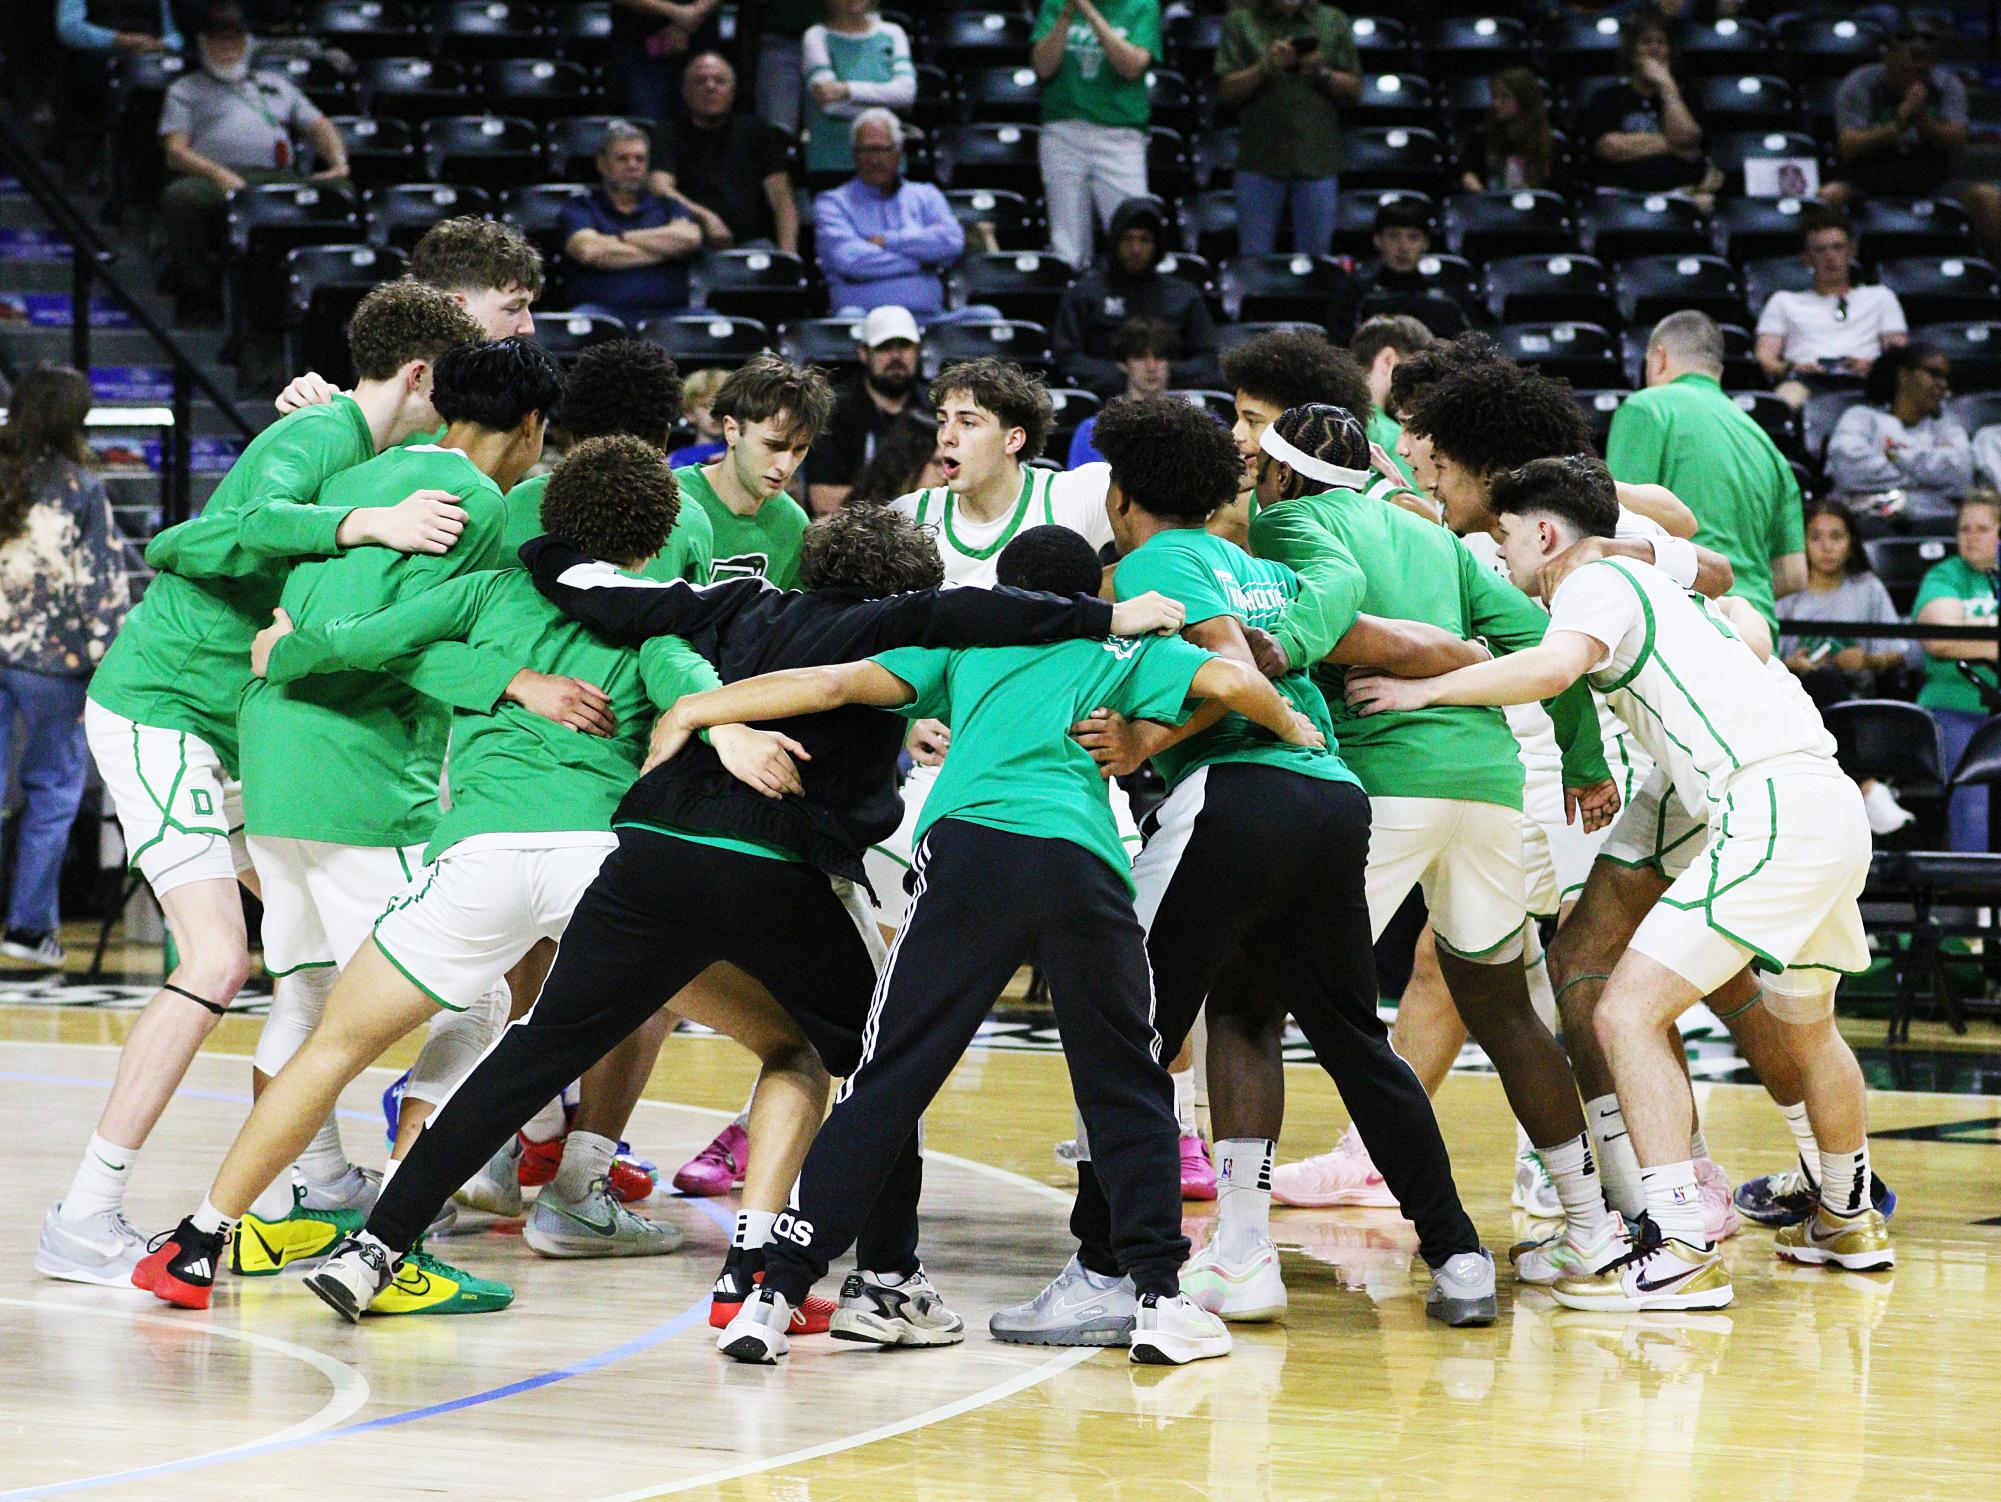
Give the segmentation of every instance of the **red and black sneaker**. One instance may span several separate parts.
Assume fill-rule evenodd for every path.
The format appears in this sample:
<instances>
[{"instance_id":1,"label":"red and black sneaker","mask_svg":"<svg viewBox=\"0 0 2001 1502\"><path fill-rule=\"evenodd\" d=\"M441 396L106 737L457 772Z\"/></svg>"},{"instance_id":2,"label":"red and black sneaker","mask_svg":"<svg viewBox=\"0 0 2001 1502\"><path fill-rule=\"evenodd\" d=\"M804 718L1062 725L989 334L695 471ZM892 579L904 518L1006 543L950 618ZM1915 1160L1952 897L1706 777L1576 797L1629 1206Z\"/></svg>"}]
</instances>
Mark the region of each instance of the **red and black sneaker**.
<instances>
[{"instance_id":1,"label":"red and black sneaker","mask_svg":"<svg viewBox=\"0 0 2001 1502\"><path fill-rule=\"evenodd\" d=\"M724 1267L713 1288L709 1323L713 1328L724 1329L733 1321L752 1290L763 1278L763 1256L760 1250L731 1248ZM791 1313L788 1335L807 1335L827 1332L838 1306L835 1301L819 1297L810 1297Z\"/></svg>"},{"instance_id":2,"label":"red and black sneaker","mask_svg":"<svg viewBox=\"0 0 2001 1502\"><path fill-rule=\"evenodd\" d=\"M175 1230L161 1235L149 1243L149 1254L133 1269L132 1283L164 1301L182 1308L209 1309L216 1273L221 1267L227 1239L223 1232L205 1233L195 1228L190 1219L183 1219Z\"/></svg>"},{"instance_id":3,"label":"red and black sneaker","mask_svg":"<svg viewBox=\"0 0 2001 1502\"><path fill-rule=\"evenodd\" d=\"M552 1182L560 1168L568 1133L543 1142L536 1142L518 1133L522 1152L518 1167L522 1187L538 1187ZM607 1174L609 1193L621 1203L636 1203L648 1199L657 1187L655 1176L646 1165L622 1152L613 1159Z\"/></svg>"}]
</instances>

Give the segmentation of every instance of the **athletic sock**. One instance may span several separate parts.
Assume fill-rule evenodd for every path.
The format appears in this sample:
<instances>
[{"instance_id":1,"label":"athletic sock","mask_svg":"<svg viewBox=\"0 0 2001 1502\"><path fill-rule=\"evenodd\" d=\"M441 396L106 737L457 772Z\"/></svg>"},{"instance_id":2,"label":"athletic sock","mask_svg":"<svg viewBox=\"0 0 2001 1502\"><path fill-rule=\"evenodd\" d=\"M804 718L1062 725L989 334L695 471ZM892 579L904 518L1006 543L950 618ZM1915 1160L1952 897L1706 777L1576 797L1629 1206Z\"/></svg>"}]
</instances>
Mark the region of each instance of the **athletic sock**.
<instances>
[{"instance_id":1,"label":"athletic sock","mask_svg":"<svg viewBox=\"0 0 2001 1502\"><path fill-rule=\"evenodd\" d=\"M282 1172L252 1202L248 1212L260 1220L272 1222L285 1220L291 1213L297 1201L291 1174L288 1170Z\"/></svg>"},{"instance_id":2,"label":"athletic sock","mask_svg":"<svg viewBox=\"0 0 2001 1502\"><path fill-rule=\"evenodd\" d=\"M1779 1108L1794 1138L1801 1166L1812 1186L1818 1188L1820 1169L1820 1149L1808 1117L1806 1105L1802 1102Z\"/></svg>"},{"instance_id":3,"label":"athletic sock","mask_svg":"<svg viewBox=\"0 0 2001 1502\"><path fill-rule=\"evenodd\" d=\"M556 1175L550 1186L556 1197L572 1204L588 1198L593 1182L607 1177L617 1148L615 1140L593 1133L572 1130L565 1141L562 1159Z\"/></svg>"},{"instance_id":4,"label":"athletic sock","mask_svg":"<svg viewBox=\"0 0 2001 1502\"><path fill-rule=\"evenodd\" d=\"M1645 1207L1640 1168L1626 1128L1616 1094L1606 1094L1588 1101L1585 1108L1588 1128L1594 1144L1605 1196L1612 1209L1629 1218L1636 1218Z\"/></svg>"},{"instance_id":5,"label":"athletic sock","mask_svg":"<svg viewBox=\"0 0 2001 1502\"><path fill-rule=\"evenodd\" d=\"M1549 1148L1536 1150L1555 1185L1564 1210L1567 1230L1580 1243L1595 1244L1615 1215L1606 1205L1603 1184L1586 1133Z\"/></svg>"},{"instance_id":6,"label":"athletic sock","mask_svg":"<svg viewBox=\"0 0 2001 1502\"><path fill-rule=\"evenodd\" d=\"M1673 1238L1698 1248L1708 1248L1710 1243L1706 1233L1698 1185L1692 1159L1640 1170L1646 1212L1665 1238Z\"/></svg>"},{"instance_id":7,"label":"athletic sock","mask_svg":"<svg viewBox=\"0 0 2001 1502\"><path fill-rule=\"evenodd\" d=\"M205 1234L214 1235L222 1234L235 1226L237 1221L218 1210L206 1196L200 1207L190 1219L194 1229Z\"/></svg>"},{"instance_id":8,"label":"athletic sock","mask_svg":"<svg viewBox=\"0 0 2001 1502\"><path fill-rule=\"evenodd\" d=\"M566 1117L561 1096L553 1099L536 1112L520 1130L520 1134L530 1142L546 1142L563 1135Z\"/></svg>"},{"instance_id":9,"label":"athletic sock","mask_svg":"<svg viewBox=\"0 0 2001 1502\"><path fill-rule=\"evenodd\" d=\"M1824 1148L1818 1150L1820 1204L1831 1214L1845 1218L1858 1215L1871 1206L1868 1148L1866 1142L1854 1152L1832 1152Z\"/></svg>"},{"instance_id":10,"label":"athletic sock","mask_svg":"<svg viewBox=\"0 0 2001 1502\"><path fill-rule=\"evenodd\" d=\"M768 1245L773 1238L773 1230L777 1216L776 1212L746 1209L738 1212L731 1242L732 1247L750 1250L758 1250Z\"/></svg>"},{"instance_id":11,"label":"athletic sock","mask_svg":"<svg viewBox=\"0 0 2001 1502\"><path fill-rule=\"evenodd\" d=\"M1173 1083L1175 1112L1179 1133L1183 1138L1197 1134L1195 1106L1195 1071L1192 1067L1170 1076Z\"/></svg>"},{"instance_id":12,"label":"athletic sock","mask_svg":"<svg viewBox=\"0 0 2001 1502\"><path fill-rule=\"evenodd\" d=\"M60 1217L64 1222L77 1223L92 1215L122 1209L130 1174L138 1158L140 1149L120 1146L94 1133L61 1206Z\"/></svg>"},{"instance_id":13,"label":"athletic sock","mask_svg":"<svg viewBox=\"0 0 2001 1502\"><path fill-rule=\"evenodd\" d=\"M1698 1120L1691 1134L1691 1159L1701 1160L1711 1158L1702 1126Z\"/></svg>"},{"instance_id":14,"label":"athletic sock","mask_svg":"<svg viewBox=\"0 0 2001 1502\"><path fill-rule=\"evenodd\" d=\"M1227 1139L1214 1145L1219 1204L1215 1243L1221 1255L1233 1259L1247 1255L1269 1236L1270 1189L1275 1143L1272 1139Z\"/></svg>"},{"instance_id":15,"label":"athletic sock","mask_svg":"<svg viewBox=\"0 0 2001 1502\"><path fill-rule=\"evenodd\" d=\"M310 1186L338 1186L354 1168L345 1152L338 1124L330 1112L309 1144L296 1161L297 1167Z\"/></svg>"}]
</instances>

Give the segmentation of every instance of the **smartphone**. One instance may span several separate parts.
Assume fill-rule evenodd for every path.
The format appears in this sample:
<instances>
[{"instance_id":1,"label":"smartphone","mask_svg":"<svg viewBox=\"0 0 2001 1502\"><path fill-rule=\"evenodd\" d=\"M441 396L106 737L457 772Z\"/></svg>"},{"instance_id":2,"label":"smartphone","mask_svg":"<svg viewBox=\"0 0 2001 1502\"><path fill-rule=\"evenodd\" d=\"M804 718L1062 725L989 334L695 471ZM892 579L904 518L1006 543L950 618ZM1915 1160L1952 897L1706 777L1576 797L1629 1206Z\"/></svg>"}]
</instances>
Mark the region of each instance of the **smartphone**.
<instances>
[{"instance_id":1,"label":"smartphone","mask_svg":"<svg viewBox=\"0 0 2001 1502\"><path fill-rule=\"evenodd\" d=\"M1302 56L1315 53L1319 50L1320 40L1317 34L1310 33L1301 35L1293 39L1292 45L1296 53Z\"/></svg>"}]
</instances>

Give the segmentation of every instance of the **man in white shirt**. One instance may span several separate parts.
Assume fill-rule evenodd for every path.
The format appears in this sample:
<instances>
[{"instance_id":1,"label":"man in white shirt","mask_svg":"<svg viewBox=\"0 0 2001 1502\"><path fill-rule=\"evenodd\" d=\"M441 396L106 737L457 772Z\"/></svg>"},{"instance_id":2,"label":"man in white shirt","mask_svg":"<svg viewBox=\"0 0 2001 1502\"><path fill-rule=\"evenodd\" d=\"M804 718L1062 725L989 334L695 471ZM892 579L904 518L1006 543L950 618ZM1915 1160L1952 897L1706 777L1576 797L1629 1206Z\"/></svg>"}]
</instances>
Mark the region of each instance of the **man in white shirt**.
<instances>
[{"instance_id":1,"label":"man in white shirt","mask_svg":"<svg viewBox=\"0 0 2001 1502\"><path fill-rule=\"evenodd\" d=\"M1348 702L1365 713L1449 704L1505 704L1545 698L1586 675L1670 779L1674 799L1708 823L1707 847L1643 922L1607 986L1594 1021L1641 1166L1646 1211L1625 1254L1557 1280L1552 1295L1568 1307L1626 1310L1720 1308L1733 1299L1729 1276L1704 1230L1690 1142L1690 1101L1665 1030L1674 1018L1752 963L1766 973L1763 1001L1799 1066L1822 1160L1820 1209L1812 1219L1778 1234L1778 1253L1789 1260L1860 1270L1886 1269L1896 1261L1884 1220L1871 1205L1864 1090L1860 1069L1832 1021L1835 980L1870 963L1858 903L1871 846L1859 792L1833 759L1834 743L1803 691L1778 681L1714 606L1698 602L1654 565L1609 556L1571 571L1554 593L1550 630L1539 647L1424 681L1350 674ZM1608 471L1594 458L1541 459L1502 479L1491 494L1511 578L1532 592L1545 564L1586 537L1611 538L1617 526L1617 499Z\"/></svg>"},{"instance_id":2,"label":"man in white shirt","mask_svg":"<svg viewBox=\"0 0 2001 1502\"><path fill-rule=\"evenodd\" d=\"M1880 285L1855 286L1850 282L1855 245L1852 227L1845 216L1829 211L1809 215L1802 229L1802 258L1814 276L1811 290L1774 292L1759 318L1754 354L1781 397L1796 407L1802 407L1815 386L1857 383L1884 349L1907 343L1909 329L1895 293Z\"/></svg>"}]
</instances>

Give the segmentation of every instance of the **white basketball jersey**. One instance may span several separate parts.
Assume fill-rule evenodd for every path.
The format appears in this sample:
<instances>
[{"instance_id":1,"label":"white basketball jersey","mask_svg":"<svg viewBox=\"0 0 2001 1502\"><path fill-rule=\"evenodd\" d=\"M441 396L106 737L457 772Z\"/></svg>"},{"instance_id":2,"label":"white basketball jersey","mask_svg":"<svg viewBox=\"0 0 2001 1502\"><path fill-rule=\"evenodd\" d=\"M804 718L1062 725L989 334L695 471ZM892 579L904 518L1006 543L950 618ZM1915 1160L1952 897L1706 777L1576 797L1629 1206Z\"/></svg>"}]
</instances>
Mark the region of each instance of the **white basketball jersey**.
<instances>
[{"instance_id":1,"label":"white basketball jersey","mask_svg":"<svg viewBox=\"0 0 2001 1502\"><path fill-rule=\"evenodd\" d=\"M1080 533L1097 549L1113 541L1105 504L1109 483L1109 465L1100 462L1062 473L1024 467L1016 506L991 522L974 522L965 515L960 498L945 487L927 488L896 499L891 506L934 533L948 582L990 588L995 585L998 555L1017 534L1036 525L1058 525Z\"/></svg>"}]
</instances>

